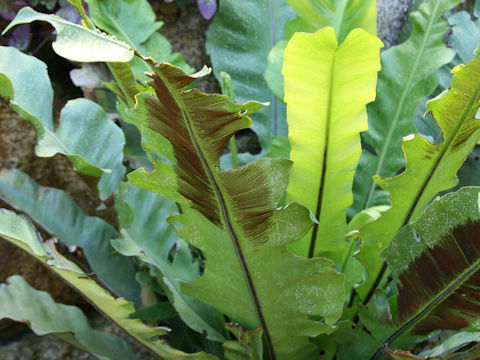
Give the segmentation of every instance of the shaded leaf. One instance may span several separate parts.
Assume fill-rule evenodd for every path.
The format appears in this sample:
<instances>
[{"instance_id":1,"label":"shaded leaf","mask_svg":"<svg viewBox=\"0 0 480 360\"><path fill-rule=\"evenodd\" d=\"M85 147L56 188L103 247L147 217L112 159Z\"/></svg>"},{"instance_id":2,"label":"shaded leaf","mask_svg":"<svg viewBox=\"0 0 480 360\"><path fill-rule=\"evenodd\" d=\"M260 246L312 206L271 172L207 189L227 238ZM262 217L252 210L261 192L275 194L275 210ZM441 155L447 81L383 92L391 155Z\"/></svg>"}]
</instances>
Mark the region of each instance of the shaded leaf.
<instances>
[{"instance_id":1,"label":"shaded leaf","mask_svg":"<svg viewBox=\"0 0 480 360\"><path fill-rule=\"evenodd\" d=\"M159 63L164 62L169 62L174 64L183 68L188 72L192 72L193 69L188 66L181 55L177 53L172 53L170 45L166 38L161 35L157 32L163 23L156 21L156 16L147 0L87 0L93 22L100 28L119 39L126 42L132 48L147 56L151 57ZM144 81L149 79L143 72L150 70L149 66L143 60L138 57L134 57L129 63L137 79Z\"/></svg>"},{"instance_id":2,"label":"shaded leaf","mask_svg":"<svg viewBox=\"0 0 480 360\"><path fill-rule=\"evenodd\" d=\"M117 37L129 44L131 48L137 48L140 44L144 42L164 24L156 21L156 16L147 0L138 0L86 0L89 6L90 14L96 26L102 29L108 33Z\"/></svg>"},{"instance_id":3,"label":"shaded leaf","mask_svg":"<svg viewBox=\"0 0 480 360\"><path fill-rule=\"evenodd\" d=\"M230 324L226 326L230 332L239 340L237 341L230 340L223 343L226 360L263 360L262 330L259 328L252 330L247 330L238 325Z\"/></svg>"},{"instance_id":4,"label":"shaded leaf","mask_svg":"<svg viewBox=\"0 0 480 360\"><path fill-rule=\"evenodd\" d=\"M0 56L3 60L0 64L0 76L5 84L0 89L0 95L8 99L11 107L23 117L31 122L37 132L38 142L35 151L38 156L45 157L50 157L58 153L66 155L73 164L76 171L91 176L101 176L99 187L102 198L106 198L114 191L126 171L122 164L125 139L121 129L109 119L104 110L98 105L86 99L80 99L70 100L62 110L58 130L54 130L52 115L53 93L45 64L36 58L24 54L14 48L0 47ZM96 145L92 146L93 141Z\"/></svg>"},{"instance_id":5,"label":"shaded leaf","mask_svg":"<svg viewBox=\"0 0 480 360\"><path fill-rule=\"evenodd\" d=\"M177 238L172 226L164 220L176 210L176 204L149 191L128 184L128 192L123 196L123 200L129 207L134 215L133 223L128 227L120 230L121 237L112 241L112 245L122 254L126 256L135 256L145 262L154 266L161 274L160 278L163 282L166 290L173 305L184 322L193 329L201 333L205 333L208 339L222 342L224 338L216 323L216 310L180 292L180 283L197 279L200 275L200 264L194 260L185 242ZM176 246L173 256L173 261L170 260L172 246Z\"/></svg>"},{"instance_id":6,"label":"shaded leaf","mask_svg":"<svg viewBox=\"0 0 480 360\"><path fill-rule=\"evenodd\" d=\"M90 301L102 314L110 319L118 326L144 346L161 356L166 360L181 360L185 359L204 360L215 360L216 357L204 353L192 354L187 354L170 347L157 337L167 334L167 330L161 327L153 328L147 326L139 320L129 319L129 315L134 313L134 305L122 298L114 298L86 274L82 272L80 268L62 256L51 247L43 244L36 231L26 219L8 210L0 209L0 235L13 244L27 252L49 268Z\"/></svg>"},{"instance_id":7,"label":"shaded leaf","mask_svg":"<svg viewBox=\"0 0 480 360\"><path fill-rule=\"evenodd\" d=\"M376 36L377 32L376 24L377 24L376 0L308 0L286 0L303 20L318 29L327 26L332 26L334 30L339 43L343 43L350 31L356 28L361 28Z\"/></svg>"},{"instance_id":8,"label":"shaded leaf","mask_svg":"<svg viewBox=\"0 0 480 360\"><path fill-rule=\"evenodd\" d=\"M421 352L421 356L444 356L454 354L458 350L462 348L471 343L480 343L480 332L477 331L473 332L467 331L461 332L455 331L446 339L441 338L441 343L431 349L427 349Z\"/></svg>"},{"instance_id":9,"label":"shaded leaf","mask_svg":"<svg viewBox=\"0 0 480 360\"><path fill-rule=\"evenodd\" d=\"M263 157L269 148L271 135L287 136L287 128L285 118L285 107L270 90L265 80L264 75L270 49L283 37L285 22L294 17L295 13L284 0L221 0L218 12L208 30L207 35L207 52L210 56L216 77L220 82L220 72L226 72L231 75L236 94L236 101L243 102L254 99L264 102L270 102L270 106L260 111L252 117L254 121L252 128L258 136L264 152L257 157Z\"/></svg>"},{"instance_id":10,"label":"shaded leaf","mask_svg":"<svg viewBox=\"0 0 480 360\"><path fill-rule=\"evenodd\" d=\"M62 243L68 246L77 246L81 247L92 270L104 284L116 294L139 303L139 287L135 280L136 266L127 258L113 255L113 249L110 244L110 239L118 237L116 230L111 226L98 218L86 216L70 196L61 190L40 186L26 175L18 170L0 169L0 195L2 199L17 209L26 213L46 230L60 239Z\"/></svg>"},{"instance_id":11,"label":"shaded leaf","mask_svg":"<svg viewBox=\"0 0 480 360\"><path fill-rule=\"evenodd\" d=\"M265 159L234 170L219 172L217 165L220 154L225 144L234 133L250 124L249 114L259 108L259 103L233 104L226 96L205 94L195 90L181 91L195 79L169 64L161 64L153 70L151 86L155 89L156 97L146 94L137 98L139 110L144 108L147 124L169 140L174 151L174 173L176 180L163 185L182 195L180 201L183 211L182 215L172 216L169 220L175 227L179 236L201 250L206 259L204 274L199 279L180 286L183 292L215 307L230 318L248 329L262 327L267 351L278 359L310 359L316 348L307 337L331 331L331 325L340 317L343 300L343 277L332 269L332 262L326 259L302 259L285 251L286 245L304 235L311 225L310 214L307 209L295 203L276 211L285 190L290 161L282 159ZM310 316L321 316L324 321L311 321ZM297 269L287 273L284 269Z\"/></svg>"},{"instance_id":12,"label":"shaded leaf","mask_svg":"<svg viewBox=\"0 0 480 360\"><path fill-rule=\"evenodd\" d=\"M478 201L480 192L480 187L466 187L434 201L422 214L419 218L401 230L389 246L382 254L387 261L393 274L400 280L397 317L400 323L409 322L415 333L426 333L438 329L460 330L476 319L480 309L477 301L480 297L477 287L480 263L480 243L477 236L480 228L480 210Z\"/></svg>"},{"instance_id":13,"label":"shaded leaf","mask_svg":"<svg viewBox=\"0 0 480 360\"><path fill-rule=\"evenodd\" d=\"M480 58L476 58L468 64L454 69L455 74L450 89L428 103L428 109L436 120L443 134L444 141L439 144L432 144L422 136L412 135L404 139L403 145L406 161L406 170L399 175L391 178L375 177L375 181L382 189L387 190L390 194L392 206L377 220L367 225L361 230L362 248L358 257L366 265L371 277L366 286L358 289L364 297L367 287L371 285L379 273L382 267L382 263L379 259L378 254L389 245L390 241L401 227L416 219L428 203L439 193L455 186L457 181L456 175L459 168L480 138L480 122L474 118L480 105Z\"/></svg>"},{"instance_id":14,"label":"shaded leaf","mask_svg":"<svg viewBox=\"0 0 480 360\"><path fill-rule=\"evenodd\" d=\"M442 66L450 62L455 54L453 50L447 48L443 41L443 36L449 29L448 25L441 15L457 4L459 0L430 0L420 6L418 11L412 12L410 16L413 22L413 30L408 40L401 44L391 48L382 53L382 70L379 74L377 90L378 95L376 101L368 106L369 124L369 130L363 135L363 140L370 149L365 148L361 158L354 185L354 203L353 207L356 212L374 205L382 204L376 196L376 185L372 180L372 175L378 175L386 177L395 175L405 164L403 153L401 147L403 137L416 132L415 121L416 108L418 103L433 92L439 83L435 71Z\"/></svg>"},{"instance_id":15,"label":"shaded leaf","mask_svg":"<svg viewBox=\"0 0 480 360\"><path fill-rule=\"evenodd\" d=\"M286 49L283 71L285 78L285 98L287 109L291 150L290 157L295 164L292 170L287 191L287 200L299 202L313 210L319 222L302 240L291 245L292 251L301 256L326 256L337 262L341 261L345 250L346 218L347 208L352 204L352 194L351 190L354 173L361 151L360 132L367 129L367 112L365 107L367 103L374 100L377 73L380 69L380 48L382 44L378 38L361 29L353 30L342 44L338 45L333 27L327 27L313 34L298 33L293 36Z\"/></svg>"},{"instance_id":16,"label":"shaded leaf","mask_svg":"<svg viewBox=\"0 0 480 360\"><path fill-rule=\"evenodd\" d=\"M93 28L93 25L92 25L90 20L85 11L85 9L83 5L82 0L68 0L69 3L73 6L76 11L80 16L86 27L87 26L89 28Z\"/></svg>"},{"instance_id":17,"label":"shaded leaf","mask_svg":"<svg viewBox=\"0 0 480 360\"><path fill-rule=\"evenodd\" d=\"M133 51L127 44L97 30L94 31L82 26L68 22L58 16L39 13L29 7L25 7L20 10L15 18L1 34L5 34L8 30L17 25L37 21L45 21L51 24L57 30L57 39L52 45L55 52L60 56L73 61L84 62L106 62L110 61L115 62L127 62L131 60L133 56Z\"/></svg>"},{"instance_id":18,"label":"shaded leaf","mask_svg":"<svg viewBox=\"0 0 480 360\"><path fill-rule=\"evenodd\" d=\"M86 317L79 308L71 306L55 303L48 293L31 288L21 276L13 276L7 279L6 284L0 284L0 319L6 318L27 323L34 333L40 336L48 334L53 334L73 344L103 360L112 359L122 360L127 359L133 360L135 358L127 342L115 335L93 330L90 326Z\"/></svg>"},{"instance_id":19,"label":"shaded leaf","mask_svg":"<svg viewBox=\"0 0 480 360\"><path fill-rule=\"evenodd\" d=\"M384 346L383 351L390 359L397 360L409 360L407 359L414 360L441 360L440 358L434 357L435 358L427 357L418 357L414 355L409 351L405 351L399 350L392 351L388 346Z\"/></svg>"},{"instance_id":20,"label":"shaded leaf","mask_svg":"<svg viewBox=\"0 0 480 360\"><path fill-rule=\"evenodd\" d=\"M147 321L160 321L174 317L178 315L174 307L168 302L161 302L156 304L140 310L128 316L133 319L141 319Z\"/></svg>"}]
</instances>

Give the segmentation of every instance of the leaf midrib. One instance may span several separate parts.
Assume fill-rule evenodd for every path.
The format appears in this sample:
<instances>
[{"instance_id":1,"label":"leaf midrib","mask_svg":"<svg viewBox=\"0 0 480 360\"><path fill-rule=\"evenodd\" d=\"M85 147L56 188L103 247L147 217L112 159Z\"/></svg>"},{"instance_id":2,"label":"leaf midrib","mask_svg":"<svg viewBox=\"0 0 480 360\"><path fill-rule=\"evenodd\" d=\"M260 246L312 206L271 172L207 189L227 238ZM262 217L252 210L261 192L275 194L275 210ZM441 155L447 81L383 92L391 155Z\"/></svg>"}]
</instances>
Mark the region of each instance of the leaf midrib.
<instances>
[{"instance_id":1,"label":"leaf midrib","mask_svg":"<svg viewBox=\"0 0 480 360\"><path fill-rule=\"evenodd\" d=\"M455 125L451 132L447 138L443 143L437 155L435 156L434 161L430 168L429 174L425 179L422 184L417 193L414 201L410 207L405 219L404 220L403 225L406 225L410 220L412 216L415 212L417 206L419 202L441 162L445 156L448 152L452 143L457 136L464 124L467 119L468 114L471 112L473 106L478 100L480 96L480 81L476 87L473 93L464 109L459 121Z\"/></svg>"},{"instance_id":2,"label":"leaf midrib","mask_svg":"<svg viewBox=\"0 0 480 360\"><path fill-rule=\"evenodd\" d=\"M413 325L425 317L434 307L440 303L455 291L460 285L466 281L478 271L480 270L480 262L477 262L472 268L464 273L459 277L452 283L443 291L435 297L420 311L415 315L399 329L386 340L383 345L388 345ZM379 356L381 352L381 347L372 357L371 359L375 359Z\"/></svg>"},{"instance_id":3,"label":"leaf midrib","mask_svg":"<svg viewBox=\"0 0 480 360\"><path fill-rule=\"evenodd\" d=\"M214 190L219 204L220 204L222 216L233 244L253 303L256 311L257 317L263 329L264 339L270 356L270 360L276 360L274 349L270 334L257 293L251 274L245 259L239 242L239 238L234 229L232 223L232 216L228 210L224 196L218 184L218 180L215 175L210 166L197 139L196 135L192 127L192 119L189 113L183 109L186 109L184 102L177 93L177 89L173 88L167 78L162 73L156 72L166 86L180 109L181 114L193 145L204 168L211 184Z\"/></svg>"},{"instance_id":4,"label":"leaf midrib","mask_svg":"<svg viewBox=\"0 0 480 360\"><path fill-rule=\"evenodd\" d=\"M394 117L382 147L374 173L379 175L379 172L382 167L385 160L388 146L392 140L393 134L394 131L400 118L400 114L409 91L411 87L411 84L422 56L425 50L430 33L432 31L433 25L437 19L438 12L440 5L444 0L436 1L433 16L430 16L426 32L425 32L420 49L417 53L415 60L414 66L410 67L411 71L405 86L404 87L399 101L395 110ZM368 208L374 192L374 189L376 185L372 179L369 179L370 183L370 186L367 198L362 209Z\"/></svg>"},{"instance_id":5,"label":"leaf midrib","mask_svg":"<svg viewBox=\"0 0 480 360\"><path fill-rule=\"evenodd\" d=\"M322 210L323 199L325 187L327 170L328 151L330 139L330 129L332 117L332 107L334 92L333 88L335 75L335 64L338 47L334 51L332 57L332 62L330 72L328 102L327 109L325 131L325 145L323 153L323 160L320 183L316 211L315 215L319 222L314 224L310 244L308 257L312 259L315 255L315 250L319 227L320 225L320 218Z\"/></svg>"}]
</instances>

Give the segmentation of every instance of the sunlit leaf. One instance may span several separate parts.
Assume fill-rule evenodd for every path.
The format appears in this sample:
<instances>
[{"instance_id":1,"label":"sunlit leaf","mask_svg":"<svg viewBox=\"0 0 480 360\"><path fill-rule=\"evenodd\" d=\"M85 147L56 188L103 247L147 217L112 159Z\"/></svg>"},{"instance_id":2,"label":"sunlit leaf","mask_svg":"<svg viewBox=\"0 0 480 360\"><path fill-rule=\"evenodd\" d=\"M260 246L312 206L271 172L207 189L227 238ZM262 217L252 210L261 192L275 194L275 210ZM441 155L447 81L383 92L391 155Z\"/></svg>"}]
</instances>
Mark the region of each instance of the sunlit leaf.
<instances>
[{"instance_id":1,"label":"sunlit leaf","mask_svg":"<svg viewBox=\"0 0 480 360\"><path fill-rule=\"evenodd\" d=\"M351 190L354 173L361 151L360 132L367 129L367 117L366 104L375 99L375 90L377 73L380 69L380 48L382 44L378 38L360 29L353 30L342 44L338 44L333 27L327 27L313 34L298 33L293 36L286 49L283 71L285 78L285 92L291 149L290 158L295 164L292 170L287 191L287 200L300 202L312 210L319 222L302 240L289 246L296 253L303 256L326 256L337 262L341 262L346 245L346 213L353 200Z\"/></svg>"},{"instance_id":2,"label":"sunlit leaf","mask_svg":"<svg viewBox=\"0 0 480 360\"><path fill-rule=\"evenodd\" d=\"M468 64L459 66L454 69L455 74L450 89L428 103L428 111L431 112L443 134L444 141L439 144L432 144L426 139L419 135L412 135L404 139L403 146L406 162L406 168L404 172L397 176L390 178L375 177L375 182L383 189L390 192L391 208L387 211L376 221L367 225L361 230L362 246L359 258L366 266L371 276L366 286L358 289L363 297L382 269L382 262L379 258L379 253L388 246L391 240L400 228L416 218L430 201L439 193L455 186L458 180L456 175L461 165L480 139L480 123L475 117L480 104L480 58L476 58Z\"/></svg>"},{"instance_id":3,"label":"sunlit leaf","mask_svg":"<svg viewBox=\"0 0 480 360\"><path fill-rule=\"evenodd\" d=\"M20 10L15 18L3 32L3 34L13 27L19 24L30 23L34 21L44 21L49 23L54 26L57 32L57 39L52 45L55 52L59 55L72 61L85 62L98 62L102 61L106 62L110 61L115 62L127 62L131 60L133 56L133 50L125 43L97 30L91 30L87 28L67 21L55 15L50 15L39 13L29 7L25 7Z\"/></svg>"},{"instance_id":4,"label":"sunlit leaf","mask_svg":"<svg viewBox=\"0 0 480 360\"><path fill-rule=\"evenodd\" d=\"M265 159L234 170L222 172L217 168L218 159L225 144L234 133L250 124L249 114L262 106L258 103L234 104L223 95L207 95L196 90L181 91L194 80L172 65L163 64L153 70L151 86L155 89L157 98L148 94L138 97L139 109L144 109L146 121L152 129L160 133L171 142L174 153L174 168L176 180L163 185L174 188L183 197L179 199L183 214L169 219L176 229L179 236L201 250L206 259L204 274L198 280L180 285L183 292L215 307L234 321L248 329L262 328L267 352L279 359L310 359L316 350L307 337L331 331L331 325L340 317L343 300L343 277L332 269L332 262L326 259L302 259L285 251L286 245L304 235L311 225L310 212L296 203L276 211L285 190L290 161L282 159ZM324 320L319 322L309 319L315 315Z\"/></svg>"}]
</instances>

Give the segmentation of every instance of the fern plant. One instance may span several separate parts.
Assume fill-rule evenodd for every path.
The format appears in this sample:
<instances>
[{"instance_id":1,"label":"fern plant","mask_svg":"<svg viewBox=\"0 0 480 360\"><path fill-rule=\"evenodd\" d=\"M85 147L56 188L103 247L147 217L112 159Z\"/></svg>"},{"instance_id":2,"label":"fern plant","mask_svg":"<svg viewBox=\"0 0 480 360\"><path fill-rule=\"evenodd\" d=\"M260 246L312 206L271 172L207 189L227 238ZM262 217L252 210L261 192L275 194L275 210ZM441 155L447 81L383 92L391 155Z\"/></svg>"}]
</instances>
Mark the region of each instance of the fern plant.
<instances>
[{"instance_id":1,"label":"fern plant","mask_svg":"<svg viewBox=\"0 0 480 360\"><path fill-rule=\"evenodd\" d=\"M381 42L371 31L373 1L303 1L293 6L300 16L297 20L286 2L276 2L277 10L293 19L288 28L310 29L311 33L287 34L281 76L275 67L270 74L285 86L282 92L269 89L265 80L258 91L274 100L272 109L286 107L286 117L256 101L235 102L224 95L206 94L192 87L196 79L211 72L207 67L194 75L181 60L184 70L163 60L178 60L178 56L154 51L162 41L153 12L145 0L100 1L88 0L91 18L86 15L81 1L71 1L83 19L82 26L24 7L9 26L45 20L58 29L53 48L60 56L79 62L106 62L115 80L105 85L117 96L117 110L125 123L135 127L150 168L126 169L122 161L125 135L100 106L86 99L71 100L62 111L59 128L54 128L51 114L52 92L44 63L13 48L0 48L0 94L15 110L34 125L38 137L37 156L66 155L78 172L94 177L101 199L114 195L119 227L115 228L97 218L85 216L72 199L61 190L42 187L18 170L0 168L0 192L2 199L28 216L0 209L0 235L52 270L90 301L103 314L158 357L165 359L349 359L406 358L475 356L478 331L479 187L466 187L438 199L437 194L455 187L459 168L480 139L480 124L476 116L480 103L480 58L455 67L451 86L427 104L427 109L443 135L436 144L418 133L413 126L416 105L439 85L434 70L451 61L455 53L441 41L449 26L441 16L457 2L452 0L428 0L413 15L413 31L405 43L380 54ZM13 276L0 287L0 316L27 322L37 335L52 333L102 359L135 359L125 340L92 329L80 309L55 303L47 294L31 288L21 277ZM256 112L262 112L256 129L267 154L279 143L290 158L263 158L229 170L220 165L222 151L236 132L250 127ZM222 70L221 46L230 52L240 51L230 44L221 44L219 32L238 9L224 0L210 31L209 47L217 74ZM80 246L94 275L88 274L57 251L55 241L42 239L32 220L68 246ZM234 87L240 99L253 80L236 72L223 77L225 87ZM121 17L134 11L140 15L130 23ZM271 58L264 49L256 53L266 64ZM387 117L385 104L394 104L394 118ZM377 141L384 129L388 135L382 148ZM288 124L288 144L280 130ZM358 181L373 174L372 182ZM248 0L240 6L253 10ZM396 70L407 76L392 77Z\"/></svg>"}]
</instances>

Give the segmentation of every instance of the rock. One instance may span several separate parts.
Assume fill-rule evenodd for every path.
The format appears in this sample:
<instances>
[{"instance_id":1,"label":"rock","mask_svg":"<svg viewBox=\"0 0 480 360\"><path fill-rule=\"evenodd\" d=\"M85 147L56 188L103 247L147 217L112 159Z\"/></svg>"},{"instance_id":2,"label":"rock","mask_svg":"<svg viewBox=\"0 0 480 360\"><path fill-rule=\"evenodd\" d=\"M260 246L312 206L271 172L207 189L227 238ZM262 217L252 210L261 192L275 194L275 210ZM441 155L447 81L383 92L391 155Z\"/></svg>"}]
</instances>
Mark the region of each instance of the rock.
<instances>
[{"instance_id":1,"label":"rock","mask_svg":"<svg viewBox=\"0 0 480 360\"><path fill-rule=\"evenodd\" d=\"M377 22L378 36L381 38L385 45L384 50L398 43L398 36L407 20L409 10L414 0L377 0Z\"/></svg>"}]
</instances>

